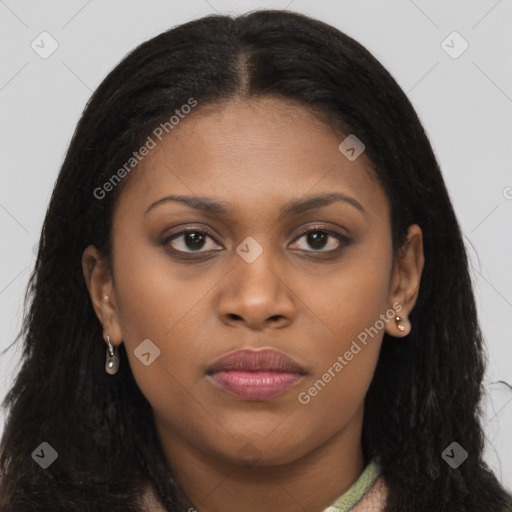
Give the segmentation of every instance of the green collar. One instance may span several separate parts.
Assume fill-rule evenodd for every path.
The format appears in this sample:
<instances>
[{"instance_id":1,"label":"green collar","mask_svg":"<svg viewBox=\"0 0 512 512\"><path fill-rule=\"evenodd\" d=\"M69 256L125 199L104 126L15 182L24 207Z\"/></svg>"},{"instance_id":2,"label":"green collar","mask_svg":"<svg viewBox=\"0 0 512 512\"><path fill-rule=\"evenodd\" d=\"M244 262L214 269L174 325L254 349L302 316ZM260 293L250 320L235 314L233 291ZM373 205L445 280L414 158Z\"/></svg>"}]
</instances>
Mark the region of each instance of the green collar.
<instances>
[{"instance_id":1,"label":"green collar","mask_svg":"<svg viewBox=\"0 0 512 512\"><path fill-rule=\"evenodd\" d=\"M372 459L372 461L368 464L354 484L344 493L339 497L327 508L322 512L347 512L353 508L364 496L370 489L380 475L380 467L376 460Z\"/></svg>"}]
</instances>

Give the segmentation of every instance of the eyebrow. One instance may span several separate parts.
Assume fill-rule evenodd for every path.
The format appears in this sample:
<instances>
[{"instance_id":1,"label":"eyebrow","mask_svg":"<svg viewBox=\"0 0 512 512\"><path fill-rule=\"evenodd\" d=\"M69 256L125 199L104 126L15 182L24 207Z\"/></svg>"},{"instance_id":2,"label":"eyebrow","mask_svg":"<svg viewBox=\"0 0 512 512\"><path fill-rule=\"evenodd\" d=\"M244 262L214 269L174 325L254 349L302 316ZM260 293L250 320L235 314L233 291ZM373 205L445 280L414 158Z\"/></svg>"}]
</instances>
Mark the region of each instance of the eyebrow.
<instances>
[{"instance_id":1,"label":"eyebrow","mask_svg":"<svg viewBox=\"0 0 512 512\"><path fill-rule=\"evenodd\" d=\"M366 210L363 207L355 198L339 193L327 193L294 200L286 204L281 208L278 220L329 205L335 202L343 202L352 206L359 210L361 213L366 214ZM152 203L147 209L144 215L159 205L169 202L176 202L184 204L194 209L207 213L226 216L234 214L233 209L226 203L220 202L208 197L173 195L168 195Z\"/></svg>"}]
</instances>

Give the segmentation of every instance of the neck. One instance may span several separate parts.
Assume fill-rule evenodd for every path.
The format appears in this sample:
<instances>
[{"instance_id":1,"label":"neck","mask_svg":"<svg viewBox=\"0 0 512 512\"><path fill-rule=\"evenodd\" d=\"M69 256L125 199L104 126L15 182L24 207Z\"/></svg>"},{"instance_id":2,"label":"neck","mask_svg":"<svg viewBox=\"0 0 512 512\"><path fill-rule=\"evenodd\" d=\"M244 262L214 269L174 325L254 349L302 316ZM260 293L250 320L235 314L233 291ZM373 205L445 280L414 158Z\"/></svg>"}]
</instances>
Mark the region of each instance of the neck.
<instances>
[{"instance_id":1,"label":"neck","mask_svg":"<svg viewBox=\"0 0 512 512\"><path fill-rule=\"evenodd\" d=\"M167 460L175 480L197 509L203 512L239 512L243 503L243 512L295 512L299 510L306 512L318 512L326 508L358 479L365 466L361 443L363 411L362 406L347 424L333 436L310 451L284 463L277 463L264 456L254 464L245 464L214 451L192 445L183 438L176 435L155 418L157 428Z\"/></svg>"}]
</instances>

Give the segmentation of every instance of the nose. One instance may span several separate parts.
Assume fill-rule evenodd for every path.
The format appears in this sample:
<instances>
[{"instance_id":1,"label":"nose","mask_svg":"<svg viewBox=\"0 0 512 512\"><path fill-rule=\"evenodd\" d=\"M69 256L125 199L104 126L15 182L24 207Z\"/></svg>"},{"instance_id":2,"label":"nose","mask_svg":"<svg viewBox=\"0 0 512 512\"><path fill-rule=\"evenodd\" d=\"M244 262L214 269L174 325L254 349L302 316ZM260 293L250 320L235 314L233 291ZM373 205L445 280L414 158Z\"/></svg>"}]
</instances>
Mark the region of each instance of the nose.
<instances>
[{"instance_id":1,"label":"nose","mask_svg":"<svg viewBox=\"0 0 512 512\"><path fill-rule=\"evenodd\" d=\"M225 286L221 289L218 304L218 314L222 322L228 325L235 326L244 325L254 330L262 330L268 328L282 328L288 326L294 321L296 314L296 308L290 282L287 282L287 275L274 263L270 261L265 250L254 262L248 263L241 259L235 263L233 270L228 274Z\"/></svg>"}]
</instances>

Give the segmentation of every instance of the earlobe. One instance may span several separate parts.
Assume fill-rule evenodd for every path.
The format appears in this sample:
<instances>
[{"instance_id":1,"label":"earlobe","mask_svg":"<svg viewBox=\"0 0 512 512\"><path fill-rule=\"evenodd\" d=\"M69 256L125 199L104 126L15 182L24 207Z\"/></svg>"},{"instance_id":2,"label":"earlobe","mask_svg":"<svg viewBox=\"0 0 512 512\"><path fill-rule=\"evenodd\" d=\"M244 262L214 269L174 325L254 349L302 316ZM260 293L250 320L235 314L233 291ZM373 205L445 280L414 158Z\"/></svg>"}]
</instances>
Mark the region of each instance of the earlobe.
<instances>
[{"instance_id":1,"label":"earlobe","mask_svg":"<svg viewBox=\"0 0 512 512\"><path fill-rule=\"evenodd\" d=\"M410 332L412 327L409 319L405 315L405 313L399 315L395 315L393 325L390 329L386 329L386 332L392 336L397 337L402 337L407 336Z\"/></svg>"}]
</instances>

